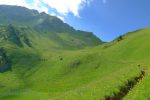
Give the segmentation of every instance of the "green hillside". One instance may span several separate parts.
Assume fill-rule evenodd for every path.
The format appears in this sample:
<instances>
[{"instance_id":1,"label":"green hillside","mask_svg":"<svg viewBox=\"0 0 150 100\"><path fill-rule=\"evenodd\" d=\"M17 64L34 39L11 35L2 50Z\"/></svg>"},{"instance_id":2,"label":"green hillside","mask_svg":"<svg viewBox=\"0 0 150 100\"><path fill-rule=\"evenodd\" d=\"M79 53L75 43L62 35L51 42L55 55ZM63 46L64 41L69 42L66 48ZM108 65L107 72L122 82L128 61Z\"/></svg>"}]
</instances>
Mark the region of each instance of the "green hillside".
<instances>
[{"instance_id":1,"label":"green hillside","mask_svg":"<svg viewBox=\"0 0 150 100\"><path fill-rule=\"evenodd\" d=\"M14 31L14 35L16 34L17 37L16 38L20 39L20 37L22 38L26 38L29 43L28 38L31 38L30 41L32 41L32 38L32 37L37 39L41 37L49 39L47 40L52 42L50 43L55 46L58 45L62 47L66 46L67 47L71 46L72 47L77 47L77 48L85 46L93 46L104 43L91 32L87 32L78 30L76 30L72 27L62 21L56 17L54 16L49 15L43 12L41 13L35 10L31 10L23 7L16 6L12 6L0 5L0 27L2 31L5 30L9 31L8 29L10 25L11 26L14 27L10 31ZM32 36L35 35L37 36ZM18 41L13 41L16 42ZM43 39L39 39L41 40ZM41 42L43 41L39 41ZM3 28L5 29L2 29ZM27 35L29 36L26 36ZM21 47L21 44L20 45Z\"/></svg>"},{"instance_id":2,"label":"green hillside","mask_svg":"<svg viewBox=\"0 0 150 100\"><path fill-rule=\"evenodd\" d=\"M131 32L108 43L104 43L101 41L91 33L89 32L78 31L72 28L58 19L54 22L50 20L51 16L45 14L43 15L49 17L46 22L42 21L39 25L35 17L43 16L36 11L28 10L26 8L21 8L25 10L25 12L31 14L34 20L28 22L21 18L26 18L24 17L20 17L20 22L18 18L13 20L11 18L3 21L0 27L0 89L0 100L103 100L107 96L112 96L116 94L120 91L120 87L124 86L127 83L140 75L142 69L145 71L145 76L134 86L123 99L126 100L147 100L150 98L149 93L150 89L149 88L150 83L149 75L150 55L149 57L150 45L149 39L150 37L150 28L142 29L138 31ZM10 14L0 11L0 20L4 19L4 15L5 16L9 17ZM13 6L0 6L6 11ZM15 6L14 11L18 10ZM32 21L33 25L27 25L31 23ZM23 20L27 23L21 22ZM47 26L52 25L50 28ZM61 26L57 29L57 26Z\"/></svg>"}]
</instances>

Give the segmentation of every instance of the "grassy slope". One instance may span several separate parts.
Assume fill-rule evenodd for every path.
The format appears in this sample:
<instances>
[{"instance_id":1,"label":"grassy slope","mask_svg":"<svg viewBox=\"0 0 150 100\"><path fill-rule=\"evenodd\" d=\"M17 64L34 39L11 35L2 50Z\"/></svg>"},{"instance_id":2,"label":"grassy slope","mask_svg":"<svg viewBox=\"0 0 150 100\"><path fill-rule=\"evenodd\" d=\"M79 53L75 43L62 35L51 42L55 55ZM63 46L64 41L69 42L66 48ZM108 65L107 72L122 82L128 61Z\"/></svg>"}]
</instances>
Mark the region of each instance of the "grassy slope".
<instances>
[{"instance_id":1,"label":"grassy slope","mask_svg":"<svg viewBox=\"0 0 150 100\"><path fill-rule=\"evenodd\" d=\"M13 45L5 45L9 54L13 59L13 70L5 73L0 73L0 99L7 100L69 100L97 100L101 99L104 95L113 95L113 93L119 91L119 87L123 85L127 80L132 78L136 76L140 73L140 69L137 66L137 63L147 67L147 73L144 79L127 95L125 99L140 100L144 98L148 98L148 94L149 90L147 87L149 86L149 60L150 58L149 53L150 49L149 45L150 45L149 39L150 35L150 29L144 29L134 34L126 35L123 41L113 43L109 43L99 46L92 48L87 48L79 50L67 50L54 48L50 45L47 44L54 44L46 38L41 38L33 35L32 43L36 45L32 48L25 47L21 48L16 47ZM109 44L114 44L108 48L104 48L105 45L111 45ZM47 59L44 61L38 60L40 59ZM64 60L60 60L61 57Z\"/></svg>"}]
</instances>

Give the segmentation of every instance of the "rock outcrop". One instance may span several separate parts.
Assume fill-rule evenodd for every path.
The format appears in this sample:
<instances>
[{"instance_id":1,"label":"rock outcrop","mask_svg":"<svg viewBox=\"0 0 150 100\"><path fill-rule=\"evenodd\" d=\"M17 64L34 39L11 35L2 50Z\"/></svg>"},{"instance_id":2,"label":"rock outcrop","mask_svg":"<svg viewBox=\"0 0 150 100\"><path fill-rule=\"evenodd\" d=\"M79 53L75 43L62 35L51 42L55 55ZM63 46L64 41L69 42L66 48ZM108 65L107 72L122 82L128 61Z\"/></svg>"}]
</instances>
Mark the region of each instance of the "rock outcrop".
<instances>
[{"instance_id":1,"label":"rock outcrop","mask_svg":"<svg viewBox=\"0 0 150 100\"><path fill-rule=\"evenodd\" d=\"M0 48L0 72L4 72L11 69L11 66L10 61L7 55L5 50L2 48Z\"/></svg>"}]
</instances>

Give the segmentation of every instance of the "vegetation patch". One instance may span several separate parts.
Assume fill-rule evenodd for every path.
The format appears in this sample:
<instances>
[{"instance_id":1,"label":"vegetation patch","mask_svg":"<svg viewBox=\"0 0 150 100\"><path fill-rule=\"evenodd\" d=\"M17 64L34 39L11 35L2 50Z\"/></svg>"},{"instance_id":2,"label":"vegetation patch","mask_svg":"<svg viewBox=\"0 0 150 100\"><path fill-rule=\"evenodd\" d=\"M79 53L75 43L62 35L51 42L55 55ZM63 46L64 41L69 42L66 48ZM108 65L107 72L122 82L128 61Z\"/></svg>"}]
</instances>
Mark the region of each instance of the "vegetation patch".
<instances>
[{"instance_id":1,"label":"vegetation patch","mask_svg":"<svg viewBox=\"0 0 150 100\"><path fill-rule=\"evenodd\" d=\"M141 74L133 79L134 80L128 80L128 81L125 85L121 87L119 92L118 93L114 93L114 95L112 96L106 96L105 95L104 100L122 100L123 98L123 96L124 98L133 87L134 89L134 87L138 82L142 80L145 75L145 71L143 70L141 70Z\"/></svg>"},{"instance_id":2,"label":"vegetation patch","mask_svg":"<svg viewBox=\"0 0 150 100\"><path fill-rule=\"evenodd\" d=\"M10 64L11 66L9 58L7 57L6 52L3 48L0 48L0 72L4 72L8 70L9 68L10 70Z\"/></svg>"}]
</instances>

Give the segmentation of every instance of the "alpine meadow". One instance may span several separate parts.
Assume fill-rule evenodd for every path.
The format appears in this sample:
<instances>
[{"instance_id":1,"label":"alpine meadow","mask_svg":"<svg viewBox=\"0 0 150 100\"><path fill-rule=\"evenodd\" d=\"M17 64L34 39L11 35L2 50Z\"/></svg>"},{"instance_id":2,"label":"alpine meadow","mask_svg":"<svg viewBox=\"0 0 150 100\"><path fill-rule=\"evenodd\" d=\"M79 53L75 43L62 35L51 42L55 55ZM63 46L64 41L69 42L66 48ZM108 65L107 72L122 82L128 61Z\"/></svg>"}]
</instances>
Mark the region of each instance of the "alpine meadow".
<instances>
[{"instance_id":1,"label":"alpine meadow","mask_svg":"<svg viewBox=\"0 0 150 100\"><path fill-rule=\"evenodd\" d=\"M58 18L44 12L39 13L37 10L33 10L20 6L0 5L0 100L149 100L150 98L150 51L150 28L147 27L130 32L120 36L109 42L104 42L91 32L77 30L69 25Z\"/></svg>"}]
</instances>

